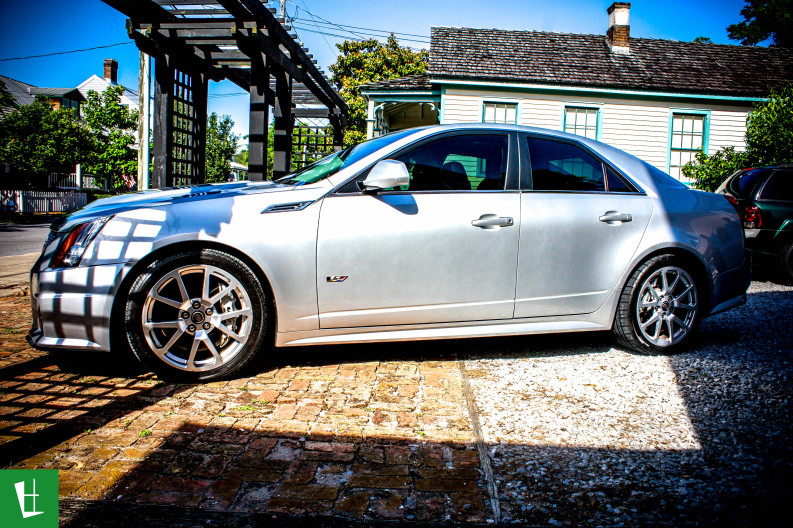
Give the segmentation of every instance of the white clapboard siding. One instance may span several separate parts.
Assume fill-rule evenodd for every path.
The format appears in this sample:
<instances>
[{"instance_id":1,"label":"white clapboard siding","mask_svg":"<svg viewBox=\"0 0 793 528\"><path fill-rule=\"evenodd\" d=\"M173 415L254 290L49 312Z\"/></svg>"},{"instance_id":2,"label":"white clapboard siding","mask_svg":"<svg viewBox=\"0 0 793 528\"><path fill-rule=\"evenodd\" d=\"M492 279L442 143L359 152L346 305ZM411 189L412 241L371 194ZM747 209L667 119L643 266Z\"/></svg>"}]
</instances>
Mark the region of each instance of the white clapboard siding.
<instances>
[{"instance_id":1,"label":"white clapboard siding","mask_svg":"<svg viewBox=\"0 0 793 528\"><path fill-rule=\"evenodd\" d=\"M34 191L4 190L0 192L0 200L3 210L9 210L9 205L14 204L15 211L23 213L39 213L70 212L85 206L87 203L87 197L86 193L78 192L48 192Z\"/></svg>"},{"instance_id":2,"label":"white clapboard siding","mask_svg":"<svg viewBox=\"0 0 793 528\"><path fill-rule=\"evenodd\" d=\"M730 145L739 150L745 150L746 115L751 111L751 106L728 106L700 103L665 101L644 101L630 99L600 98L587 95L559 95L458 88L447 90L444 96L444 123L482 122L482 105L487 101L519 103L519 124L562 131L564 106L587 106L600 109L600 140L644 160L663 171L667 170L669 149L670 119L672 112L691 110L710 111L708 153Z\"/></svg>"}]
</instances>

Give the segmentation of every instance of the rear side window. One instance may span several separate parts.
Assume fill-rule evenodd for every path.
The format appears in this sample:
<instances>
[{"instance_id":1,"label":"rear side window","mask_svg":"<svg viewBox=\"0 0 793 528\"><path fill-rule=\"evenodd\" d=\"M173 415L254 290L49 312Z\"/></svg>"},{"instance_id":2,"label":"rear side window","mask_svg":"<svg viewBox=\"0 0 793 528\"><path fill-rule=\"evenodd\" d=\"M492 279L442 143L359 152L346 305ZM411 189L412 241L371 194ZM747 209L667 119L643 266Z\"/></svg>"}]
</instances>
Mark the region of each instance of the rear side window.
<instances>
[{"instance_id":1,"label":"rear side window","mask_svg":"<svg viewBox=\"0 0 793 528\"><path fill-rule=\"evenodd\" d=\"M763 200L788 201L793 201L793 171L789 170L777 170L770 177L762 188L759 198Z\"/></svg>"},{"instance_id":2,"label":"rear side window","mask_svg":"<svg viewBox=\"0 0 793 528\"><path fill-rule=\"evenodd\" d=\"M569 143L528 137L528 142L532 173L532 184L534 190L545 191L606 191L602 163L581 148Z\"/></svg>"}]
</instances>

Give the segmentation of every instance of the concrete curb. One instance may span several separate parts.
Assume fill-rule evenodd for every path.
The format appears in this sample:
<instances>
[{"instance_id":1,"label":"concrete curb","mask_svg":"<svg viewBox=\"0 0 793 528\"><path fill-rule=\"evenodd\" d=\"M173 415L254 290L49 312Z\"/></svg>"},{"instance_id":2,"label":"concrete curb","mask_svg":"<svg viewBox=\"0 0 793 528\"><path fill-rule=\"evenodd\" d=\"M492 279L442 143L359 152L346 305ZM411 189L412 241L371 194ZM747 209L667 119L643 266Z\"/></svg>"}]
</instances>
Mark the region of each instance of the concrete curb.
<instances>
[{"instance_id":1,"label":"concrete curb","mask_svg":"<svg viewBox=\"0 0 793 528\"><path fill-rule=\"evenodd\" d=\"M4 257L0 257L0 296L14 295L17 294L26 295L29 290L30 271L41 253L31 253Z\"/></svg>"}]
</instances>

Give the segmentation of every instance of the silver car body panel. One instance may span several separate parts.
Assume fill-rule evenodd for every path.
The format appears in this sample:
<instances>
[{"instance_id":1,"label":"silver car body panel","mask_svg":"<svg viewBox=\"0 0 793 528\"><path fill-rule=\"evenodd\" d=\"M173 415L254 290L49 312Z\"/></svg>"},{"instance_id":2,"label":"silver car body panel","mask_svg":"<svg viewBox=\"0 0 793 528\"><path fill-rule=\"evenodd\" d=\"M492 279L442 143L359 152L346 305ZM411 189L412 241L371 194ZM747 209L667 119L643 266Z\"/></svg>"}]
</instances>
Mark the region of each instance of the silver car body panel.
<instances>
[{"instance_id":1,"label":"silver car body panel","mask_svg":"<svg viewBox=\"0 0 793 528\"><path fill-rule=\"evenodd\" d=\"M479 124L430 127L413 131L315 185L292 186L248 182L146 192L100 200L73 214L63 224L30 273L34 319L30 339L38 348L109 351L112 333L123 329L110 328L116 297L154 253L180 247L219 247L245 258L271 286L276 312L276 344L281 346L595 330L610 329L622 287L635 267L657 251L681 250L698 258L709 280L710 310L715 312L742 303L749 281L740 223L731 205L721 196L691 190L638 159L604 144L560 132L524 127ZM641 193L550 193L530 191L478 191L338 195L335 191L379 160L419 140L438 133L493 129L563 138L583 144L626 176ZM71 226L107 215L113 215L89 247L78 268L49 268L53 254ZM490 214L514 220L512 225L478 228L470 222ZM606 223L598 218L609 211L631 214L631 222ZM272 212L273 206L300 203L300 209ZM578 220L588 227L572 229Z\"/></svg>"}]
</instances>

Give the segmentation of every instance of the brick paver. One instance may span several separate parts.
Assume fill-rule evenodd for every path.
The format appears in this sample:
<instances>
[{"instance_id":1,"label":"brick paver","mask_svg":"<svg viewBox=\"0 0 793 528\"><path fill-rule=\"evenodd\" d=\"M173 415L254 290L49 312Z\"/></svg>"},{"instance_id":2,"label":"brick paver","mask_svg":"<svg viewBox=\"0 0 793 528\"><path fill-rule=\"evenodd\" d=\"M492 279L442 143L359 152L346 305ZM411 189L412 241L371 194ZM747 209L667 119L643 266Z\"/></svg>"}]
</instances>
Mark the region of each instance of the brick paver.
<instances>
[{"instance_id":1,"label":"brick paver","mask_svg":"<svg viewBox=\"0 0 793 528\"><path fill-rule=\"evenodd\" d=\"M190 506L207 510L325 516L350 519L485 522L491 515L457 364L453 359L432 361L347 359L337 363L332 359L345 351L343 347L321 349L310 357L332 358L310 364L269 368L250 378L199 385L167 384L110 355L49 354L31 350L23 339L31 321L27 297L3 297L0 306L0 467L59 469L61 497L117 502ZM402 357L416 358L407 347Z\"/></svg>"}]
</instances>

